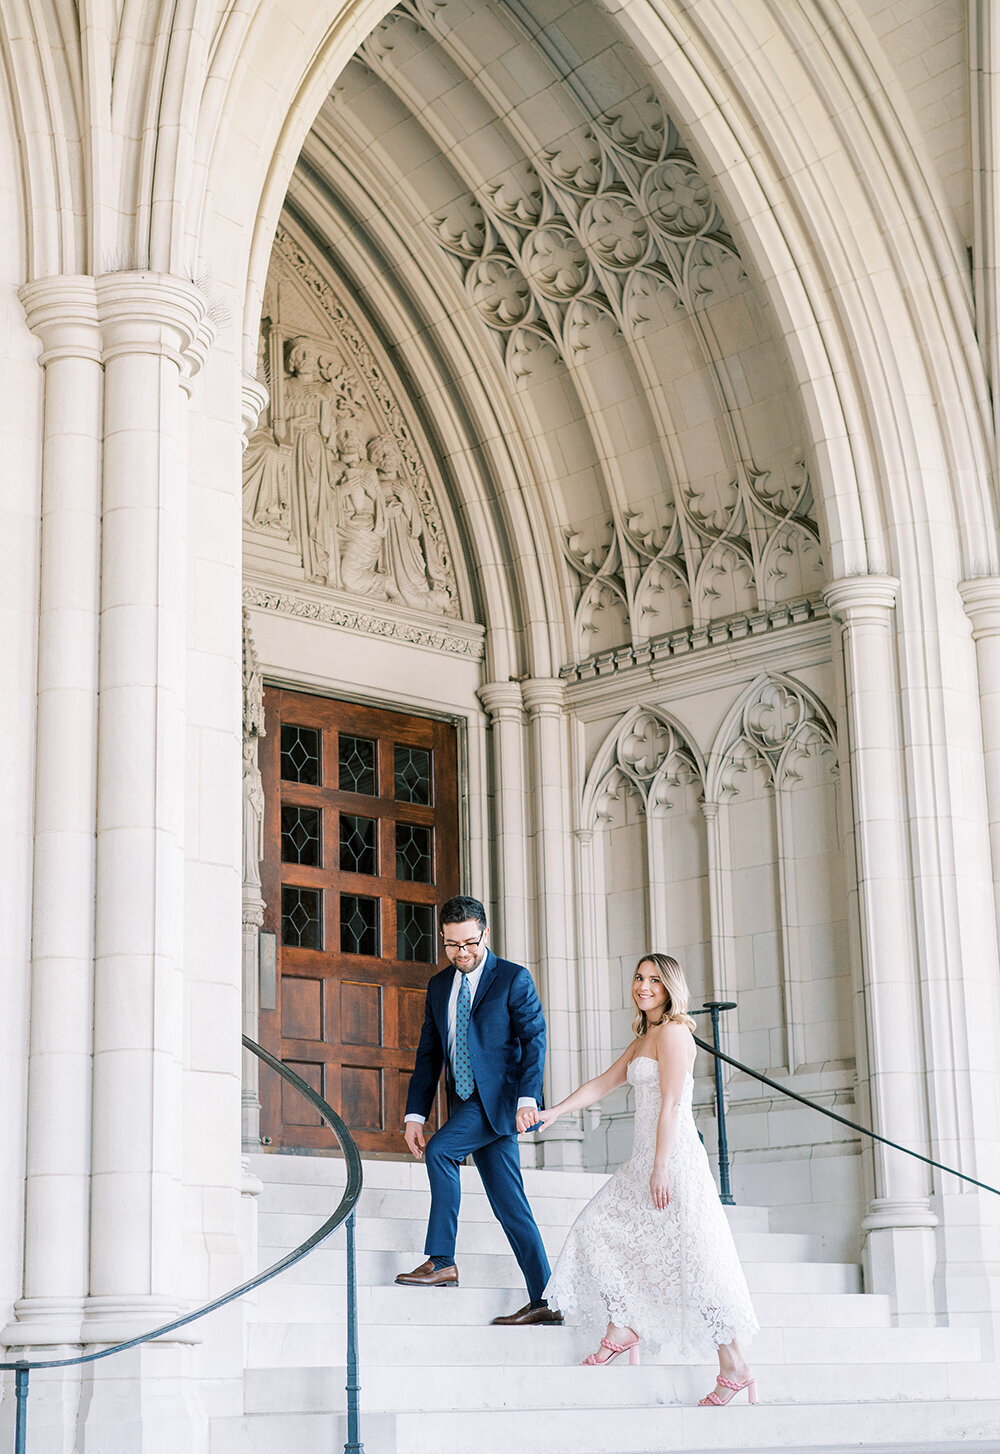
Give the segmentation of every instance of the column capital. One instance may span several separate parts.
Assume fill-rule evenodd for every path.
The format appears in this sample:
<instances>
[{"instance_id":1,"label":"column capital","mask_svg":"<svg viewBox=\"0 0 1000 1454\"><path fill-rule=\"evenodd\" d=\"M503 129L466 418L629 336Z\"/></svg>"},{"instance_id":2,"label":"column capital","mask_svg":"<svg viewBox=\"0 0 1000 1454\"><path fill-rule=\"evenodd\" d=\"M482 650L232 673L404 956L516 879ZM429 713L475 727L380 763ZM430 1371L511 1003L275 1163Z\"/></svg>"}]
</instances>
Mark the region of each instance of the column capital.
<instances>
[{"instance_id":1,"label":"column capital","mask_svg":"<svg viewBox=\"0 0 1000 1454\"><path fill-rule=\"evenodd\" d=\"M267 404L269 395L266 385L245 370L242 377L241 401L242 449L246 449L250 435L257 426L260 416Z\"/></svg>"},{"instance_id":2,"label":"column capital","mask_svg":"<svg viewBox=\"0 0 1000 1454\"><path fill-rule=\"evenodd\" d=\"M148 272L117 272L102 275L95 280L99 315L104 337L104 363L128 354L151 354L172 358L184 380L191 379L201 368L214 335L214 327L208 318L206 301L201 291L194 283L178 276Z\"/></svg>"},{"instance_id":3,"label":"column capital","mask_svg":"<svg viewBox=\"0 0 1000 1454\"><path fill-rule=\"evenodd\" d=\"M552 712L557 711L561 713L565 706L565 684L560 678L527 678L520 683L521 693L525 707L531 716L537 716L548 710Z\"/></svg>"},{"instance_id":4,"label":"column capital","mask_svg":"<svg viewBox=\"0 0 1000 1454\"><path fill-rule=\"evenodd\" d=\"M43 350L38 361L43 365L60 358L82 358L100 364L102 356L102 338L99 322L95 278L85 275L57 275L28 282L18 290L29 328L41 341Z\"/></svg>"},{"instance_id":5,"label":"column capital","mask_svg":"<svg viewBox=\"0 0 1000 1454\"><path fill-rule=\"evenodd\" d=\"M900 581L895 577L879 574L866 574L841 578L830 583L823 593L823 598L831 615L840 623L854 625L866 620L883 625L896 604Z\"/></svg>"},{"instance_id":6,"label":"column capital","mask_svg":"<svg viewBox=\"0 0 1000 1454\"><path fill-rule=\"evenodd\" d=\"M514 680L486 682L477 690L477 695L482 705L492 720L521 720L523 715L523 702L520 684Z\"/></svg>"},{"instance_id":7,"label":"column capital","mask_svg":"<svg viewBox=\"0 0 1000 1454\"><path fill-rule=\"evenodd\" d=\"M720 805L717 801L706 800L701 803L701 810L706 822L710 822L715 821L718 817Z\"/></svg>"},{"instance_id":8,"label":"column capital","mask_svg":"<svg viewBox=\"0 0 1000 1454\"><path fill-rule=\"evenodd\" d=\"M958 582L958 588L966 612L973 625L973 638L977 640L987 637L1000 635L1000 577L989 576Z\"/></svg>"}]
</instances>

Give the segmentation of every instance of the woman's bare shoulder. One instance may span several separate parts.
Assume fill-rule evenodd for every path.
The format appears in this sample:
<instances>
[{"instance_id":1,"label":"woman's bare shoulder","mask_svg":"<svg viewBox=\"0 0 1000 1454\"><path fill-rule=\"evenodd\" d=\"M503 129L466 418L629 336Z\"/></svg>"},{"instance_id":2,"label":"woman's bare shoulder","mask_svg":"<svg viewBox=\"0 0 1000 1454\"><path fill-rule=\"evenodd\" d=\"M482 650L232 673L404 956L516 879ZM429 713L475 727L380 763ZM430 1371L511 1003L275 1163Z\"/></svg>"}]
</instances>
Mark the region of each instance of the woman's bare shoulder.
<instances>
[{"instance_id":1,"label":"woman's bare shoulder","mask_svg":"<svg viewBox=\"0 0 1000 1454\"><path fill-rule=\"evenodd\" d=\"M692 1031L682 1023L669 1021L653 1028L650 1034L656 1037L650 1048L659 1057L681 1054L693 1060L696 1048L694 1044Z\"/></svg>"}]
</instances>

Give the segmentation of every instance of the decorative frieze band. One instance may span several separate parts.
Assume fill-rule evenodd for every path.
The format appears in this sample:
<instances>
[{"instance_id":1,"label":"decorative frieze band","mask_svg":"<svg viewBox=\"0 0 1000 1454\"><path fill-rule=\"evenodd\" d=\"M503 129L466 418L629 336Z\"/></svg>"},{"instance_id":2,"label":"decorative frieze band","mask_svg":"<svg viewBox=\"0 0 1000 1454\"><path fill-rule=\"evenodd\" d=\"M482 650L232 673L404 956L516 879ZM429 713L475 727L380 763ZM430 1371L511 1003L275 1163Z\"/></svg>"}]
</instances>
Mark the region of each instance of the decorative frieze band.
<instances>
[{"instance_id":1,"label":"decorative frieze band","mask_svg":"<svg viewBox=\"0 0 1000 1454\"><path fill-rule=\"evenodd\" d=\"M314 597L286 586L248 584L244 587L243 602L245 607L259 609L423 647L472 660L480 660L484 654L484 629L476 624L450 622L444 627L420 623L387 609L380 610L331 599L328 591Z\"/></svg>"},{"instance_id":2,"label":"decorative frieze band","mask_svg":"<svg viewBox=\"0 0 1000 1454\"><path fill-rule=\"evenodd\" d=\"M561 675L565 681L586 681L597 677L610 676L628 668L650 664L722 644L764 635L780 628L826 617L829 613L822 599L810 598L776 606L768 610L740 614L701 626L675 631L640 644L610 649L562 668Z\"/></svg>"}]
</instances>

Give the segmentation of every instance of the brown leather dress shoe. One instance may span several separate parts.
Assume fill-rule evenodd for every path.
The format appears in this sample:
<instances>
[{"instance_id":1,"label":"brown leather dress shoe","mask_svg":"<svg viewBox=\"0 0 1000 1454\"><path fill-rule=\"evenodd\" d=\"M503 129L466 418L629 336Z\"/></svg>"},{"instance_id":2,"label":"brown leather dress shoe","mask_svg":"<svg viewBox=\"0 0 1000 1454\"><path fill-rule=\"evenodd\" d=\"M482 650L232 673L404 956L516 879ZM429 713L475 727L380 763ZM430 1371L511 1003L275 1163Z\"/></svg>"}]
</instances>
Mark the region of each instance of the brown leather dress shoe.
<instances>
[{"instance_id":1,"label":"brown leather dress shoe","mask_svg":"<svg viewBox=\"0 0 1000 1454\"><path fill-rule=\"evenodd\" d=\"M491 1325L504 1326L557 1325L564 1323L563 1312L545 1306L533 1308L529 1303L511 1315L505 1316L498 1316L491 1320Z\"/></svg>"},{"instance_id":2,"label":"brown leather dress shoe","mask_svg":"<svg viewBox=\"0 0 1000 1454\"><path fill-rule=\"evenodd\" d=\"M456 1265L435 1269L432 1259L428 1260L409 1273L400 1273L395 1279L396 1284L408 1286L447 1287L457 1287L459 1283L458 1269Z\"/></svg>"}]
</instances>

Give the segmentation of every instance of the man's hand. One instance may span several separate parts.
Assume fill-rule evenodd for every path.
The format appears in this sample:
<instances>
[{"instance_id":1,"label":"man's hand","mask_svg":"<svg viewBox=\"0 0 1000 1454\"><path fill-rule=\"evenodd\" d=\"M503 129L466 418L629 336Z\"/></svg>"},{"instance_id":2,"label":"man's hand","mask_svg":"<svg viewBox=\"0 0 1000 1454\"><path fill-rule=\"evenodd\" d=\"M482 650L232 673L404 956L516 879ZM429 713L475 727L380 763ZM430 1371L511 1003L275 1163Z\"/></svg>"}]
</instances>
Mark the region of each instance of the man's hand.
<instances>
[{"instance_id":1,"label":"man's hand","mask_svg":"<svg viewBox=\"0 0 1000 1454\"><path fill-rule=\"evenodd\" d=\"M535 1126L539 1119L539 1114L537 1108L532 1106L524 1106L516 1112L516 1129L518 1134L523 1134Z\"/></svg>"},{"instance_id":2,"label":"man's hand","mask_svg":"<svg viewBox=\"0 0 1000 1454\"><path fill-rule=\"evenodd\" d=\"M404 1140L412 1155L417 1159L422 1159L426 1143L424 1132L424 1123L415 1121L407 1121L404 1128Z\"/></svg>"}]
</instances>

